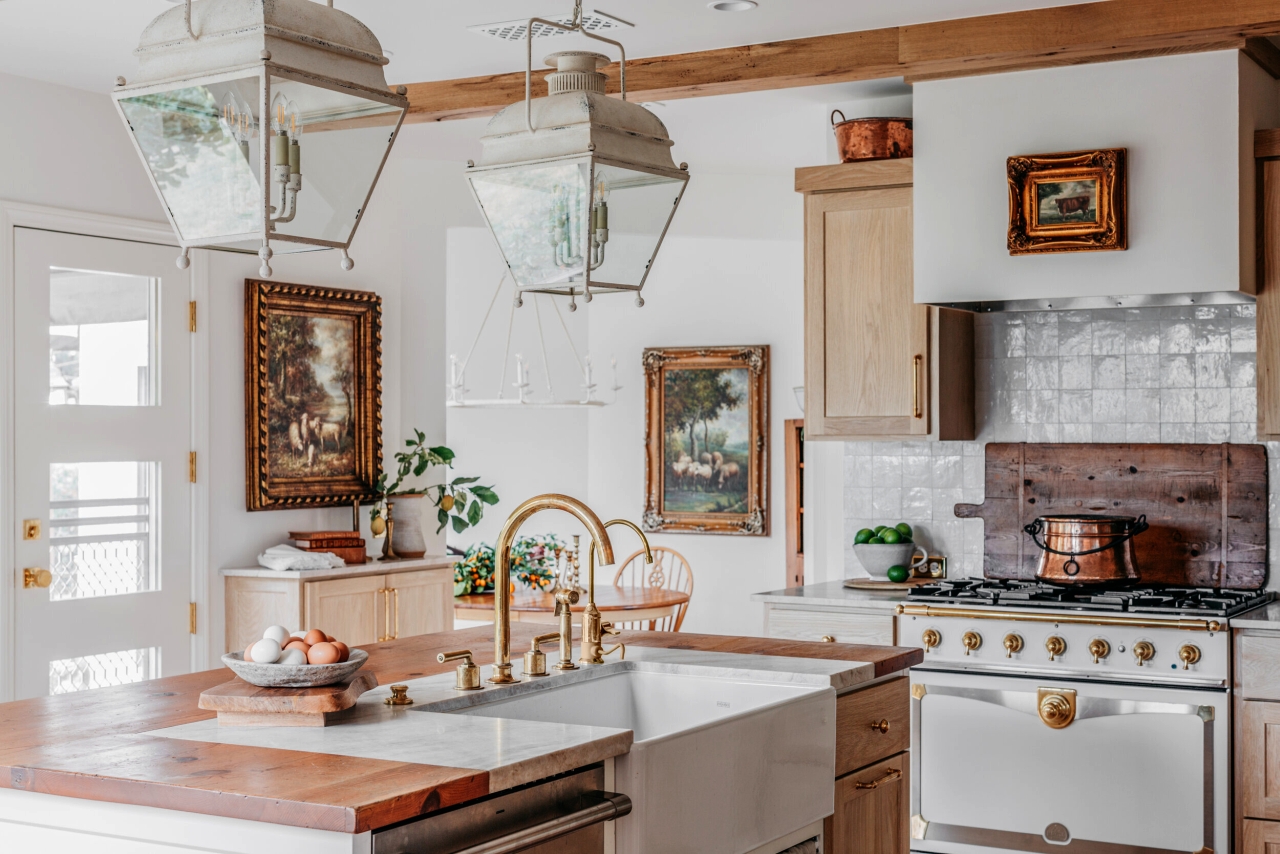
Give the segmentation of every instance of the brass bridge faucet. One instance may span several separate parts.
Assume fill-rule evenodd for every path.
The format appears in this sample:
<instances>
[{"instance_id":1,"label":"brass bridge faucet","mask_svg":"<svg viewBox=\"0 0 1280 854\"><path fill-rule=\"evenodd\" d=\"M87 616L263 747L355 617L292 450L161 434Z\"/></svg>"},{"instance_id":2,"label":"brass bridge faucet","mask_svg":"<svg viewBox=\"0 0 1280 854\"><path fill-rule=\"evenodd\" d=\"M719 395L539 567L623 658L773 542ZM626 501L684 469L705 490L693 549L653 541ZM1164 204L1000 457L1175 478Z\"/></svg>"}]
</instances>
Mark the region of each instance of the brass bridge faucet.
<instances>
[{"instance_id":1,"label":"brass bridge faucet","mask_svg":"<svg viewBox=\"0 0 1280 854\"><path fill-rule=\"evenodd\" d=\"M510 657L511 624L511 551L520 528L530 517L543 510L553 509L567 512L576 517L587 529L600 553L603 565L611 565L614 561L613 550L605 527L596 514L583 502L568 496L556 494L544 494L526 500L513 511L502 528L495 547L496 557L495 583L494 660L492 674L487 681L493 684L506 684L514 682Z\"/></svg>"},{"instance_id":2,"label":"brass bridge faucet","mask_svg":"<svg viewBox=\"0 0 1280 854\"><path fill-rule=\"evenodd\" d=\"M596 547L594 541L589 544L588 557L588 603L584 610L582 624L581 656L578 663L590 665L604 663L604 656L620 650L625 659L625 645L619 643L606 650L602 646L603 634L615 635L619 633L611 624L602 622L601 614L595 603L595 563ZM616 519L605 523L604 528L622 524L630 528L638 535L643 545L646 565L651 565L655 560L645 533L634 523L624 519Z\"/></svg>"}]
</instances>

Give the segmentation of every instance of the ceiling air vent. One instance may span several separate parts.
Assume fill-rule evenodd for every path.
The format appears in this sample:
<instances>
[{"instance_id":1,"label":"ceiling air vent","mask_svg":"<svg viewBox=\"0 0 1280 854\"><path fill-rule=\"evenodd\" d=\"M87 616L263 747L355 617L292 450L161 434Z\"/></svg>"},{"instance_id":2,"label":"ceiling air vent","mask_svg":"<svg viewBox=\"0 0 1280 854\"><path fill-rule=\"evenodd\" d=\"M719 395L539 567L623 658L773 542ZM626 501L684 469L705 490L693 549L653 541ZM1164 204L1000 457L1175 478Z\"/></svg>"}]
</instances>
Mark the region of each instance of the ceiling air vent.
<instances>
[{"instance_id":1,"label":"ceiling air vent","mask_svg":"<svg viewBox=\"0 0 1280 854\"><path fill-rule=\"evenodd\" d=\"M509 21L469 26L468 30L509 42L516 42L525 40L529 18ZM582 14L582 28L591 32L601 32L626 27L634 27L631 23L615 16L595 10ZM532 35L534 39L557 36L567 35L566 31L538 23L534 23ZM568 26L572 23L573 15L539 16Z\"/></svg>"}]
</instances>

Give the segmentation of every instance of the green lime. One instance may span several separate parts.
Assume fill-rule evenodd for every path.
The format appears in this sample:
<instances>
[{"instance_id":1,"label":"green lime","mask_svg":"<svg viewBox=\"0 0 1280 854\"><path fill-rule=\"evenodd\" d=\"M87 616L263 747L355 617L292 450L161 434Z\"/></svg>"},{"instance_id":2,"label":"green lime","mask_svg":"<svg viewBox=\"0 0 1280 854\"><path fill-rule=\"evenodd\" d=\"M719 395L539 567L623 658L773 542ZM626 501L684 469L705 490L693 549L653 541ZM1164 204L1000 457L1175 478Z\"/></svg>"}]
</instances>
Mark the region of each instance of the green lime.
<instances>
[{"instance_id":1,"label":"green lime","mask_svg":"<svg viewBox=\"0 0 1280 854\"><path fill-rule=\"evenodd\" d=\"M894 528L902 535L909 538L913 535L913 531L912 526L905 522L900 522Z\"/></svg>"},{"instance_id":2,"label":"green lime","mask_svg":"<svg viewBox=\"0 0 1280 854\"><path fill-rule=\"evenodd\" d=\"M881 535L883 531L888 530L888 526L882 525L878 525L874 530L874 534L877 536Z\"/></svg>"},{"instance_id":3,"label":"green lime","mask_svg":"<svg viewBox=\"0 0 1280 854\"><path fill-rule=\"evenodd\" d=\"M890 581L897 583L901 583L907 581L909 577L909 570L905 567L901 565L895 565L888 568L887 572L887 576Z\"/></svg>"},{"instance_id":4,"label":"green lime","mask_svg":"<svg viewBox=\"0 0 1280 854\"><path fill-rule=\"evenodd\" d=\"M887 528L881 535L882 540L887 544L896 544L900 542L902 538L900 533L896 530L892 528Z\"/></svg>"},{"instance_id":5,"label":"green lime","mask_svg":"<svg viewBox=\"0 0 1280 854\"><path fill-rule=\"evenodd\" d=\"M879 536L875 536L868 540L866 544L871 544L878 545L885 544L885 540Z\"/></svg>"},{"instance_id":6,"label":"green lime","mask_svg":"<svg viewBox=\"0 0 1280 854\"><path fill-rule=\"evenodd\" d=\"M876 534L871 529L865 528L858 531L854 539L854 544L863 544L869 541Z\"/></svg>"}]
</instances>

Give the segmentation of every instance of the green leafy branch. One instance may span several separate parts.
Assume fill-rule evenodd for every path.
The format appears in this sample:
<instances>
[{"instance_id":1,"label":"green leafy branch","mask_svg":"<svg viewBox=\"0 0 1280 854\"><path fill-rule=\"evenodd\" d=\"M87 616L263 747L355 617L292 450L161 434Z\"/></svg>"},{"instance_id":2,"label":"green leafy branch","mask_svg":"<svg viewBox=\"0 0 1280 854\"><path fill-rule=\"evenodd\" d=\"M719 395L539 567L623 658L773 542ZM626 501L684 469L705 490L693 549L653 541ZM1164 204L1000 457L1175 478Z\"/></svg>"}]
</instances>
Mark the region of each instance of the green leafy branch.
<instances>
[{"instance_id":1,"label":"green leafy branch","mask_svg":"<svg viewBox=\"0 0 1280 854\"><path fill-rule=\"evenodd\" d=\"M405 442L406 449L395 454L396 464L395 479L390 482L388 472L381 472L374 486L381 500L371 510L371 521L380 519L387 498L399 495L423 494L433 498L433 504L437 507L438 533L450 524L458 534L482 520L485 506L497 505L499 498L492 487L478 484L480 477L458 477L440 484L419 488L402 488L407 479L421 477L431 468L437 466L451 468L456 454L446 446L427 447L424 432L415 429L415 438Z\"/></svg>"}]
</instances>

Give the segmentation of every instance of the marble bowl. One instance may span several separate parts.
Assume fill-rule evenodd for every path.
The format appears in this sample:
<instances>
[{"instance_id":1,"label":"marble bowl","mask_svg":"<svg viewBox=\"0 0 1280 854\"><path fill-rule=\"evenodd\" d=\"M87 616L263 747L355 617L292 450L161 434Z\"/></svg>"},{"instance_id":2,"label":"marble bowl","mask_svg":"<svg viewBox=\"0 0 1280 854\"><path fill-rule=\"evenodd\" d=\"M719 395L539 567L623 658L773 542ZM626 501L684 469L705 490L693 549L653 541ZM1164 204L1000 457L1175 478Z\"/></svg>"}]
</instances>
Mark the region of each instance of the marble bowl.
<instances>
[{"instance_id":1,"label":"marble bowl","mask_svg":"<svg viewBox=\"0 0 1280 854\"><path fill-rule=\"evenodd\" d=\"M244 661L243 652L226 653L222 657L222 662L244 681L259 687L276 688L300 688L325 686L347 681L368 659L368 653L359 649L351 649L349 661L334 664L314 665L307 664L299 665L265 664Z\"/></svg>"}]
</instances>

